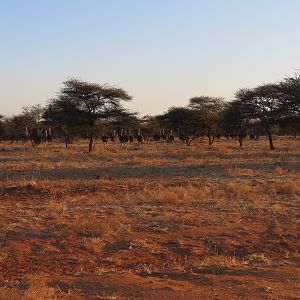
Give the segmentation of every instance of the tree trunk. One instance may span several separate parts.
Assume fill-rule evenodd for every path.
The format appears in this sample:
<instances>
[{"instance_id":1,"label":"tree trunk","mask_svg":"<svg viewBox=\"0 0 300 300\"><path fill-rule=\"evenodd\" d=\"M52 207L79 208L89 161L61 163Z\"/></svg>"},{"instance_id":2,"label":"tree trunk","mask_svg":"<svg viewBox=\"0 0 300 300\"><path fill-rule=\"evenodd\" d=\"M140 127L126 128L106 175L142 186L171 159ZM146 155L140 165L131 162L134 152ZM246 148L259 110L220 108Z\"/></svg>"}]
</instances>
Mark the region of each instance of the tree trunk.
<instances>
[{"instance_id":1,"label":"tree trunk","mask_svg":"<svg viewBox=\"0 0 300 300\"><path fill-rule=\"evenodd\" d=\"M68 148L69 138L67 133L65 133L65 147Z\"/></svg>"},{"instance_id":2,"label":"tree trunk","mask_svg":"<svg viewBox=\"0 0 300 300\"><path fill-rule=\"evenodd\" d=\"M208 135L208 140L210 147L214 142L215 138L217 134L217 130L213 130L212 132L211 127L208 127L208 132L207 137Z\"/></svg>"},{"instance_id":3,"label":"tree trunk","mask_svg":"<svg viewBox=\"0 0 300 300\"><path fill-rule=\"evenodd\" d=\"M212 135L211 138L209 145L212 145L214 142L216 135Z\"/></svg>"},{"instance_id":4,"label":"tree trunk","mask_svg":"<svg viewBox=\"0 0 300 300\"><path fill-rule=\"evenodd\" d=\"M266 130L268 137L269 141L270 149L273 150L275 149L273 143L272 135L271 130L269 126L268 127L267 125Z\"/></svg>"},{"instance_id":5,"label":"tree trunk","mask_svg":"<svg viewBox=\"0 0 300 300\"><path fill-rule=\"evenodd\" d=\"M194 137L190 139L188 138L187 137L186 144L187 146L191 146L191 144L196 137L194 135Z\"/></svg>"},{"instance_id":6,"label":"tree trunk","mask_svg":"<svg viewBox=\"0 0 300 300\"><path fill-rule=\"evenodd\" d=\"M213 143L213 141L210 126L208 129L208 133L207 133L209 145L212 145Z\"/></svg>"},{"instance_id":7,"label":"tree trunk","mask_svg":"<svg viewBox=\"0 0 300 300\"><path fill-rule=\"evenodd\" d=\"M94 134L92 131L90 134L89 150L90 153L93 149L94 141Z\"/></svg>"},{"instance_id":8,"label":"tree trunk","mask_svg":"<svg viewBox=\"0 0 300 300\"><path fill-rule=\"evenodd\" d=\"M209 145L211 146L214 142L215 139L215 135L212 135L210 132L209 139Z\"/></svg>"},{"instance_id":9,"label":"tree trunk","mask_svg":"<svg viewBox=\"0 0 300 300\"><path fill-rule=\"evenodd\" d=\"M243 145L243 140L244 132L240 127L239 132L239 137L238 135L239 139L239 143L241 149Z\"/></svg>"},{"instance_id":10,"label":"tree trunk","mask_svg":"<svg viewBox=\"0 0 300 300\"><path fill-rule=\"evenodd\" d=\"M25 135L27 140L28 140L30 135L29 132L28 126L26 126L25 131Z\"/></svg>"},{"instance_id":11,"label":"tree trunk","mask_svg":"<svg viewBox=\"0 0 300 300\"><path fill-rule=\"evenodd\" d=\"M241 149L243 145L243 138L241 134L239 136L239 143Z\"/></svg>"}]
</instances>

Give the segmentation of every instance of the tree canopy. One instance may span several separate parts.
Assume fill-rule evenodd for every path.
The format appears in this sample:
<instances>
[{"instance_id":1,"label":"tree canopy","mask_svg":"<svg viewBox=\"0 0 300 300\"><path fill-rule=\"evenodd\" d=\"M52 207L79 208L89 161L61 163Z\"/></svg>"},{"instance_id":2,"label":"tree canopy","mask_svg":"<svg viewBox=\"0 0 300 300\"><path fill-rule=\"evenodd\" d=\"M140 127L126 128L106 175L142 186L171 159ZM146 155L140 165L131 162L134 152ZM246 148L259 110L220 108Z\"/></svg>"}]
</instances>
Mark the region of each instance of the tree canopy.
<instances>
[{"instance_id":1,"label":"tree canopy","mask_svg":"<svg viewBox=\"0 0 300 300\"><path fill-rule=\"evenodd\" d=\"M248 118L259 122L265 129L269 139L270 149L274 149L272 134L272 126L279 124L286 120L291 119L296 121L299 116L300 90L300 81L299 76L292 78L287 78L278 83L264 84L254 88L239 89L236 93L236 101L240 108L240 112L246 112ZM245 114L240 115L242 119Z\"/></svg>"},{"instance_id":2,"label":"tree canopy","mask_svg":"<svg viewBox=\"0 0 300 300\"><path fill-rule=\"evenodd\" d=\"M47 107L44 115L45 119L49 122L57 123L62 126L70 127L78 125L86 127L89 133L90 138L89 147L89 151L92 150L94 142L94 133L96 122L96 120L110 119L110 120L126 112L122 104L123 101L130 101L131 98L126 91L120 88L113 87L106 85L102 85L95 83L91 83L75 79L71 79L64 82L64 86L57 97L51 100Z\"/></svg>"},{"instance_id":3,"label":"tree canopy","mask_svg":"<svg viewBox=\"0 0 300 300\"><path fill-rule=\"evenodd\" d=\"M207 128L207 133L209 145L212 145L222 123L224 114L226 109L228 105L224 98L217 97L203 96L198 97L192 97L190 100L189 106L192 110L196 111L198 118L198 123L203 127Z\"/></svg>"}]
</instances>

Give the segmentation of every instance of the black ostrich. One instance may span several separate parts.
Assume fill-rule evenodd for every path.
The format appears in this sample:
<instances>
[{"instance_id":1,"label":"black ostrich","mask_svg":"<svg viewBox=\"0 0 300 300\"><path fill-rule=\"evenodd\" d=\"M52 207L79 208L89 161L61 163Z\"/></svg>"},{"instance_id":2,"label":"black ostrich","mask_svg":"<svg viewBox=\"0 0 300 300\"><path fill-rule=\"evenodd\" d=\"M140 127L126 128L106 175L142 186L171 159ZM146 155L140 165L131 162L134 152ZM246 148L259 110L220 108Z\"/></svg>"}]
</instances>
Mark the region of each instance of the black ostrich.
<instances>
[{"instance_id":1,"label":"black ostrich","mask_svg":"<svg viewBox=\"0 0 300 300\"><path fill-rule=\"evenodd\" d=\"M101 138L102 141L104 145L104 148L106 148L108 143L110 139L110 137L108 135L104 134L103 134Z\"/></svg>"},{"instance_id":2,"label":"black ostrich","mask_svg":"<svg viewBox=\"0 0 300 300\"><path fill-rule=\"evenodd\" d=\"M138 131L136 138L139 144L139 148L142 148L144 140L144 136L141 134L141 130L139 128Z\"/></svg>"},{"instance_id":3,"label":"black ostrich","mask_svg":"<svg viewBox=\"0 0 300 300\"><path fill-rule=\"evenodd\" d=\"M182 143L188 145L189 143L189 137L186 131L181 131L183 132L179 132L179 138Z\"/></svg>"},{"instance_id":4,"label":"black ostrich","mask_svg":"<svg viewBox=\"0 0 300 300\"><path fill-rule=\"evenodd\" d=\"M160 134L155 133L153 136L153 139L156 143L156 147L158 148L158 142L160 141L161 137L161 131Z\"/></svg>"},{"instance_id":5,"label":"black ostrich","mask_svg":"<svg viewBox=\"0 0 300 300\"><path fill-rule=\"evenodd\" d=\"M36 146L40 144L41 144L42 140L42 137L40 129L34 128L33 128L30 133L30 138L32 146Z\"/></svg>"},{"instance_id":6,"label":"black ostrich","mask_svg":"<svg viewBox=\"0 0 300 300\"><path fill-rule=\"evenodd\" d=\"M128 141L128 137L125 131L125 134L122 128L121 133L119 137L119 140L121 144L121 146L122 148L126 148Z\"/></svg>"},{"instance_id":7,"label":"black ostrich","mask_svg":"<svg viewBox=\"0 0 300 300\"><path fill-rule=\"evenodd\" d=\"M167 142L173 145L174 145L175 138L173 134L173 130L171 128L170 133L170 134L167 140Z\"/></svg>"},{"instance_id":8,"label":"black ostrich","mask_svg":"<svg viewBox=\"0 0 300 300\"><path fill-rule=\"evenodd\" d=\"M251 133L249 136L250 139L253 140L258 140L259 139L259 135L254 134L253 129Z\"/></svg>"}]
</instances>

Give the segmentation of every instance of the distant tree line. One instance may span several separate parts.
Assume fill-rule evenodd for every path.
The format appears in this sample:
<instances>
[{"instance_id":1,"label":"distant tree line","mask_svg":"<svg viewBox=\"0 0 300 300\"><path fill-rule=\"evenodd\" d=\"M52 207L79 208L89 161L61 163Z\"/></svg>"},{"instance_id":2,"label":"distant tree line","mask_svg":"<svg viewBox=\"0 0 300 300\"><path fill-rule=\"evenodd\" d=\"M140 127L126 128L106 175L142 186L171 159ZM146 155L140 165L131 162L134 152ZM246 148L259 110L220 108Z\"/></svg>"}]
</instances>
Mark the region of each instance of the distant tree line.
<instances>
[{"instance_id":1,"label":"distant tree line","mask_svg":"<svg viewBox=\"0 0 300 300\"><path fill-rule=\"evenodd\" d=\"M88 138L88 150L92 151L97 137L108 132L124 130L141 130L145 134L152 134L163 129L171 130L177 133L178 137L189 146L198 136L207 136L208 144L212 145L216 139L222 135L226 137L233 136L237 138L241 147L247 134L257 135L266 134L268 138L270 149L274 149L273 133L297 136L300 132L300 76L296 74L292 77L286 77L280 82L265 84L252 88L243 88L237 91L232 101L227 101L223 98L204 96L192 97L186 107L170 107L167 112L160 115L139 117L137 113L132 112L125 108L124 104L132 99L130 95L121 88L82 81L77 79L71 79L66 81L56 97L50 99L45 107L38 105L30 107L24 107L22 113L11 117L0 116L0 139L19 140L27 140L32 132L45 131L50 128L59 136L63 136L67 147L73 137L83 137Z\"/></svg>"}]
</instances>

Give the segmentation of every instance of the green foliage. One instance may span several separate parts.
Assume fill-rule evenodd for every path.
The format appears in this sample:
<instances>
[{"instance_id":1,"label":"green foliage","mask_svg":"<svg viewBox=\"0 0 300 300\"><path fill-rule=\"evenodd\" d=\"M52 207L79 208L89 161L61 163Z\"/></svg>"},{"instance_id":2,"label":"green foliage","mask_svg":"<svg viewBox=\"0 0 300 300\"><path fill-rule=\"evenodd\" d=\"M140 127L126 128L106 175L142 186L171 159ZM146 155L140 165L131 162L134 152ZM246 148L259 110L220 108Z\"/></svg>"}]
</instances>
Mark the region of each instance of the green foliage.
<instances>
[{"instance_id":1,"label":"green foliage","mask_svg":"<svg viewBox=\"0 0 300 300\"><path fill-rule=\"evenodd\" d=\"M117 130L130 127L130 128L135 129L139 127L139 125L141 122L137 116L136 113L132 113L125 110L117 113L114 113L109 123L109 126L110 130L117 129Z\"/></svg>"},{"instance_id":2,"label":"green foliage","mask_svg":"<svg viewBox=\"0 0 300 300\"><path fill-rule=\"evenodd\" d=\"M290 118L294 119L300 115L300 80L298 76L294 78L287 78L283 81L279 83L262 85L251 89L240 89L236 94L236 98L240 108L240 111L247 111L249 117L260 122L265 126L270 126L275 125L285 120Z\"/></svg>"},{"instance_id":3,"label":"green foliage","mask_svg":"<svg viewBox=\"0 0 300 300\"><path fill-rule=\"evenodd\" d=\"M59 126L73 127L83 125L85 125L86 121L85 118L85 114L80 112L76 107L75 103L60 98L58 99L51 99L49 103L44 112L43 117L46 123L52 126Z\"/></svg>"},{"instance_id":4,"label":"green foliage","mask_svg":"<svg viewBox=\"0 0 300 300\"><path fill-rule=\"evenodd\" d=\"M5 133L5 128L4 119L3 121L4 116L0 114L0 139Z\"/></svg>"},{"instance_id":5,"label":"green foliage","mask_svg":"<svg viewBox=\"0 0 300 300\"><path fill-rule=\"evenodd\" d=\"M27 118L28 122L27 126L37 126L37 127L41 124L43 115L44 109L39 103L38 105L30 106L23 107L23 109L22 116L23 114L24 118Z\"/></svg>"},{"instance_id":6,"label":"green foliage","mask_svg":"<svg viewBox=\"0 0 300 300\"><path fill-rule=\"evenodd\" d=\"M48 105L43 116L48 123L69 129L76 126L81 126L82 129L86 129L90 135L89 151L93 149L94 133L97 128L96 121L103 120L108 120L112 121L122 115L124 116L126 112L122 105L122 101L130 101L131 97L122 89L79 80L77 79L72 79L64 82L64 85L57 98L52 99Z\"/></svg>"},{"instance_id":7,"label":"green foliage","mask_svg":"<svg viewBox=\"0 0 300 300\"><path fill-rule=\"evenodd\" d=\"M289 133L295 135L295 136L300 133L300 76L296 75L293 77L288 77L279 83L280 96L282 113L282 117L279 122L280 126L284 131Z\"/></svg>"},{"instance_id":8,"label":"green foliage","mask_svg":"<svg viewBox=\"0 0 300 300\"><path fill-rule=\"evenodd\" d=\"M281 107L286 118L293 117L293 118L298 117L300 116L300 76L298 75L293 76L295 77L288 77L279 83L279 88L281 104Z\"/></svg>"},{"instance_id":9,"label":"green foliage","mask_svg":"<svg viewBox=\"0 0 300 300\"><path fill-rule=\"evenodd\" d=\"M213 143L214 139L221 128L226 131L231 131L242 133L255 125L264 128L271 136L271 128L280 127L282 131L297 134L300 130L300 76L296 75L292 77L287 77L277 83L265 84L252 88L241 89L236 92L235 100L229 103L222 98L218 97L203 96L191 98L188 107L170 107L166 113L154 116L149 116L139 119L135 113L131 113L123 107L123 103L132 99L125 90L107 85L101 85L75 79L65 81L57 97L50 100L45 109L40 105L24 107L22 113L4 120L0 114L0 134L15 135L24 134L26 128L41 127L45 125L61 129L65 133L75 133L80 136L85 136L89 133L91 140L96 132L125 128L135 129L140 128L145 132L149 133L163 129L170 129L196 136L205 132L209 139L209 144Z\"/></svg>"},{"instance_id":10,"label":"green foliage","mask_svg":"<svg viewBox=\"0 0 300 300\"><path fill-rule=\"evenodd\" d=\"M223 128L225 128L225 131L241 132L245 132L247 128L251 125L252 115L252 107L243 102L238 100L234 100L228 104L228 106L224 113L223 118Z\"/></svg>"},{"instance_id":11,"label":"green foliage","mask_svg":"<svg viewBox=\"0 0 300 300\"><path fill-rule=\"evenodd\" d=\"M196 112L189 108L185 107L173 107L169 108L168 112L158 117L158 124L163 126L164 127L168 127L178 131L183 130L187 132L187 133L194 134L197 130L199 127L199 120L198 120Z\"/></svg>"},{"instance_id":12,"label":"green foliage","mask_svg":"<svg viewBox=\"0 0 300 300\"><path fill-rule=\"evenodd\" d=\"M87 125L93 127L97 119L112 119L125 111L121 103L123 101L128 101L132 99L123 89L81 81L76 79L72 79L64 82L64 86L57 98L51 100L44 114L44 117L48 122L57 123L61 125L71 126L78 125Z\"/></svg>"},{"instance_id":13,"label":"green foliage","mask_svg":"<svg viewBox=\"0 0 300 300\"><path fill-rule=\"evenodd\" d=\"M277 84L266 84L250 89L241 89L236 93L236 97L239 102L242 109L246 109L250 112L250 117L254 120L259 120L263 126L269 126L269 127L278 123L282 115L281 102L280 97L279 88Z\"/></svg>"},{"instance_id":14,"label":"green foliage","mask_svg":"<svg viewBox=\"0 0 300 300\"><path fill-rule=\"evenodd\" d=\"M204 126L213 126L220 123L222 120L223 114L227 106L226 102L225 102L224 98L216 97L205 96L202 96L198 97L194 97L190 99L190 102L189 107L197 112L199 120Z\"/></svg>"},{"instance_id":15,"label":"green foliage","mask_svg":"<svg viewBox=\"0 0 300 300\"><path fill-rule=\"evenodd\" d=\"M291 121L296 123L299 122L300 84L300 79L298 75L292 78L285 78L282 82L271 84L266 84L250 89L240 89L236 94L236 102L238 105L239 121L242 122L245 118L244 112L247 112L247 117L249 120L258 121L264 127L269 138L270 145L270 149L274 149L271 131L272 126L277 125L283 126Z\"/></svg>"},{"instance_id":16,"label":"green foliage","mask_svg":"<svg viewBox=\"0 0 300 300\"><path fill-rule=\"evenodd\" d=\"M9 136L14 137L26 136L27 133L30 128L40 128L42 125L42 116L44 109L41 105L34 105L36 106L31 106L23 107L23 110L21 114L15 115L11 117L6 119L2 127L5 128L5 134Z\"/></svg>"},{"instance_id":17,"label":"green foliage","mask_svg":"<svg viewBox=\"0 0 300 300\"><path fill-rule=\"evenodd\" d=\"M197 116L198 122L201 126L207 129L207 133L209 145L212 145L217 134L223 121L225 111L228 105L223 98L217 97L203 96L198 97L194 97L190 99L189 108L196 112Z\"/></svg>"}]
</instances>

